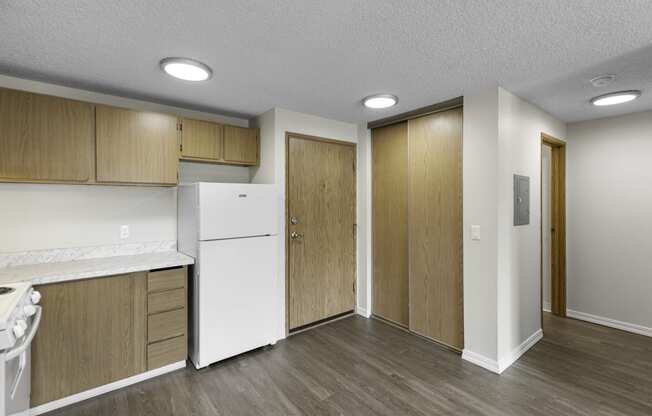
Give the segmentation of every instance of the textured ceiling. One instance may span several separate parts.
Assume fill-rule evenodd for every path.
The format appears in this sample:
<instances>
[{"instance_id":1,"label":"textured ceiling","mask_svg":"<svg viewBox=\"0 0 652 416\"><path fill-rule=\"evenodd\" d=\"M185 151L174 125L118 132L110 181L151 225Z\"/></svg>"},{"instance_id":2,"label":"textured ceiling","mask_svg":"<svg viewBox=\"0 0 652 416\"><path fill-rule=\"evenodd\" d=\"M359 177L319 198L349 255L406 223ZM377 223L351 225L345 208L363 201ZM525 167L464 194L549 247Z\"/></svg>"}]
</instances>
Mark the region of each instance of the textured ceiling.
<instances>
[{"instance_id":1,"label":"textured ceiling","mask_svg":"<svg viewBox=\"0 0 652 416\"><path fill-rule=\"evenodd\" d=\"M604 71L618 74L617 87L649 89L648 94L627 107L627 112L652 108L652 72L650 68L652 33L652 7L649 0L511 0L441 0L331 0L327 1L287 0L142 0L134 1L6 0L0 1L0 73L226 114L252 116L276 106L352 122L370 121L499 84L530 100L564 120L571 121L616 114L626 108L595 110L586 104L587 98L607 90L593 88L586 81ZM212 67L215 75L208 83L192 84L168 78L158 68L159 59L169 56L184 56L199 59ZM389 92L398 95L401 103L390 111L372 111L361 108L360 99L374 92Z\"/></svg>"}]
</instances>

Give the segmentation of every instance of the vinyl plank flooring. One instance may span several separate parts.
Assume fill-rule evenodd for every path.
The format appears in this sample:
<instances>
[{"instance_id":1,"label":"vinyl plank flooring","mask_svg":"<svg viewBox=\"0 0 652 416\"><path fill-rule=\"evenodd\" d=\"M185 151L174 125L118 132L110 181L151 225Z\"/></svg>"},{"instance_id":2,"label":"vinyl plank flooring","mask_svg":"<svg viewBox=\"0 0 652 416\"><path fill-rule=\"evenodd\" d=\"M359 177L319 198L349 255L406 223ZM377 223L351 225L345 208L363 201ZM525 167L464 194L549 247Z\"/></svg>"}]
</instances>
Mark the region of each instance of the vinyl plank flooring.
<instances>
[{"instance_id":1,"label":"vinyl plank flooring","mask_svg":"<svg viewBox=\"0 0 652 416\"><path fill-rule=\"evenodd\" d=\"M190 367L51 413L50 416L169 415L213 416L232 415L392 415L426 415L631 416L652 414L652 339L571 319L563 319L544 314L544 338L502 375L498 376L462 360L459 355L383 322L354 316L295 335L270 347L252 352L198 371Z\"/></svg>"}]
</instances>

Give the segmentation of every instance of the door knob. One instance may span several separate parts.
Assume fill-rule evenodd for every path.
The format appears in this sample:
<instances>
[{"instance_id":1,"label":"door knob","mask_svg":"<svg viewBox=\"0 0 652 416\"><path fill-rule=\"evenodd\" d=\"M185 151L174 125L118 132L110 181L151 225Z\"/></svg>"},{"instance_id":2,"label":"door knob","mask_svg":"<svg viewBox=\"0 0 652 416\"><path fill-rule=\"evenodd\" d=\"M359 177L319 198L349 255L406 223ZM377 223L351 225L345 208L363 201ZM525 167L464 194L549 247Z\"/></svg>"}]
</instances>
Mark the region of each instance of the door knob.
<instances>
[{"instance_id":1,"label":"door knob","mask_svg":"<svg viewBox=\"0 0 652 416\"><path fill-rule=\"evenodd\" d=\"M297 233L298 232L293 232L290 234L290 238L293 240L301 240L303 238L303 234Z\"/></svg>"},{"instance_id":2,"label":"door knob","mask_svg":"<svg viewBox=\"0 0 652 416\"><path fill-rule=\"evenodd\" d=\"M290 219L290 223L293 225L297 225L299 222L298 218L294 216L293 215Z\"/></svg>"}]
</instances>

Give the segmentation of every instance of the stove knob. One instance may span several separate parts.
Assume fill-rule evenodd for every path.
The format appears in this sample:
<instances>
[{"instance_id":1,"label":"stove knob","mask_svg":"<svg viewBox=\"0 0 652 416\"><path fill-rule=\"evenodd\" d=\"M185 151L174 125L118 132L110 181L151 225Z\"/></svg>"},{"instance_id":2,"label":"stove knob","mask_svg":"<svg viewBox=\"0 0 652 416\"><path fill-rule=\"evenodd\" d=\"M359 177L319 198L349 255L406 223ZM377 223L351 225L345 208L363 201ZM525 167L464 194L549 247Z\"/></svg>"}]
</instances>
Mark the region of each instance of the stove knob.
<instances>
[{"instance_id":1,"label":"stove knob","mask_svg":"<svg viewBox=\"0 0 652 416\"><path fill-rule=\"evenodd\" d=\"M24 335L27 328L27 323L23 320L18 320L13 328L14 337L18 338L22 338Z\"/></svg>"},{"instance_id":2,"label":"stove knob","mask_svg":"<svg viewBox=\"0 0 652 416\"><path fill-rule=\"evenodd\" d=\"M34 315L36 312L36 307L32 305L26 305L25 307L24 305L23 311L26 316L26 317L30 317Z\"/></svg>"},{"instance_id":3,"label":"stove knob","mask_svg":"<svg viewBox=\"0 0 652 416\"><path fill-rule=\"evenodd\" d=\"M31 301L33 304L37 304L39 303L41 299L41 295L39 291L34 290L31 294L30 299L31 297Z\"/></svg>"}]
</instances>

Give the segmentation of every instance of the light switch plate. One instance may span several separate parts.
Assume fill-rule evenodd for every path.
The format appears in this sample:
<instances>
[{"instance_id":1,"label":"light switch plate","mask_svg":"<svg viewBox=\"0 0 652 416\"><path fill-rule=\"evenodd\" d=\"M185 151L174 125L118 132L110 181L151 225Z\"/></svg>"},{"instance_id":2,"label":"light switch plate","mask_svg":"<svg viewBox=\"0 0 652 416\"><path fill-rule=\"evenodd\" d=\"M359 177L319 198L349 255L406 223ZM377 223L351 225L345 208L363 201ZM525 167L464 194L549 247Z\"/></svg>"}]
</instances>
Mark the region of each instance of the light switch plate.
<instances>
[{"instance_id":1,"label":"light switch plate","mask_svg":"<svg viewBox=\"0 0 652 416\"><path fill-rule=\"evenodd\" d=\"M130 233L128 225L122 225L120 228L120 237L121 239L125 239L129 238Z\"/></svg>"},{"instance_id":2,"label":"light switch plate","mask_svg":"<svg viewBox=\"0 0 652 416\"><path fill-rule=\"evenodd\" d=\"M480 225L471 225L471 239L477 241L479 241L481 238L481 229Z\"/></svg>"}]
</instances>

